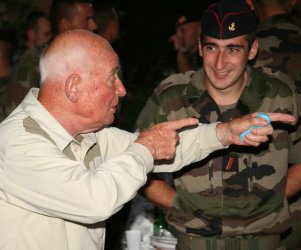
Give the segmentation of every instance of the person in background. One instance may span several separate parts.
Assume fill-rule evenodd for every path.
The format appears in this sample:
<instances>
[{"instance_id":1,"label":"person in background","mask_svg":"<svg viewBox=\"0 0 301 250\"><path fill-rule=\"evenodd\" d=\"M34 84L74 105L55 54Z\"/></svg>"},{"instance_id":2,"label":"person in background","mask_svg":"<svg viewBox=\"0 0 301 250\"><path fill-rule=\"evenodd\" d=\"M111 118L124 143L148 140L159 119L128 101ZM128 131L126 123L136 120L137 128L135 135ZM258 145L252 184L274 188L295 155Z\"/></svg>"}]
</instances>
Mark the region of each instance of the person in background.
<instances>
[{"instance_id":1,"label":"person in background","mask_svg":"<svg viewBox=\"0 0 301 250\"><path fill-rule=\"evenodd\" d=\"M41 47L47 43L50 39L52 35L51 26L50 21L48 17L44 12L38 11L33 11L28 14L25 25L24 40L19 44L19 48L14 58L15 64L21 56L29 49L38 48L36 47Z\"/></svg>"},{"instance_id":2,"label":"person in background","mask_svg":"<svg viewBox=\"0 0 301 250\"><path fill-rule=\"evenodd\" d=\"M6 105L7 115L20 103L31 87L38 87L40 83L39 60L44 46L40 46L28 50L21 56L17 63L13 66L9 75L7 91L7 100ZM83 29L96 32L97 26L93 18L94 15L92 3L88 0L54 0L52 3L49 16L54 36L65 31L72 29Z\"/></svg>"},{"instance_id":3,"label":"person in background","mask_svg":"<svg viewBox=\"0 0 301 250\"><path fill-rule=\"evenodd\" d=\"M198 8L197 10L191 10L184 13L178 18L176 24L175 28L175 32L170 38L170 40L173 44L176 55L177 65L177 69L179 73L183 73L190 70L196 70L202 68L202 62L200 59L198 48L198 38L200 34L201 30L201 12Z\"/></svg>"},{"instance_id":4,"label":"person in background","mask_svg":"<svg viewBox=\"0 0 301 250\"><path fill-rule=\"evenodd\" d=\"M231 146L227 149L215 152L202 161L190 165L173 174L175 189L161 180L151 180L143 189L145 195L148 199L167 210L167 221L177 233L178 239L177 250L210 250L214 249L275 250L285 249L279 235L289 228L290 213L286 195L289 188L291 196L301 190L300 183L294 183L293 178L287 178L288 165L300 167L301 158L300 154L301 146L300 141L301 131L300 122L292 127L278 126L269 141L256 149ZM295 93L286 83L262 73L261 70L250 67L247 63L255 58L258 50L258 43L255 37L256 17L244 0L222 0L203 11L202 28L199 46L199 52L203 59L203 69L170 76L156 88L137 119L137 128L141 131L152 124L188 117L197 117L201 123L205 123L229 121L238 116L256 111L269 112L280 110L300 116L300 109Z\"/></svg>"},{"instance_id":5,"label":"person in background","mask_svg":"<svg viewBox=\"0 0 301 250\"><path fill-rule=\"evenodd\" d=\"M38 11L32 11L34 12L30 12L27 18L26 23L26 47L30 49L40 46L42 46L47 43L50 39L52 34L51 27L51 25L48 17L45 13Z\"/></svg>"},{"instance_id":6,"label":"person in background","mask_svg":"<svg viewBox=\"0 0 301 250\"><path fill-rule=\"evenodd\" d=\"M296 0L248 0L247 2L252 6L259 20L259 24L256 31L256 35L259 45L259 51L253 66L257 68L262 68L265 73L275 76L283 81L293 85L301 89L301 65L299 61L301 57L301 27L294 23L291 13L296 2Z\"/></svg>"},{"instance_id":7,"label":"person in background","mask_svg":"<svg viewBox=\"0 0 301 250\"><path fill-rule=\"evenodd\" d=\"M7 116L6 105L7 92L8 76L13 64L14 57L16 50L16 43L15 45L16 37L15 29L2 27L0 29L0 121L1 121Z\"/></svg>"},{"instance_id":8,"label":"person in background","mask_svg":"<svg viewBox=\"0 0 301 250\"><path fill-rule=\"evenodd\" d=\"M34 11L30 13L29 14L26 21L26 35L27 39L26 44L27 48L31 49L35 47L44 45L48 42L52 35L50 22L48 17L45 13L38 11Z\"/></svg>"},{"instance_id":9,"label":"person in background","mask_svg":"<svg viewBox=\"0 0 301 250\"><path fill-rule=\"evenodd\" d=\"M97 31L97 25L94 19L94 11L93 6L91 0L54 0L50 8L50 19L54 35L56 35L68 30L75 29L82 29L90 31L96 33Z\"/></svg>"},{"instance_id":10,"label":"person in background","mask_svg":"<svg viewBox=\"0 0 301 250\"><path fill-rule=\"evenodd\" d=\"M301 54L301 27L295 23L292 17L292 11L297 1L295 0L247 0L248 4L253 8L259 20L259 25L256 31L256 36L259 44L259 48L257 56L253 63L253 67L261 68L264 72L280 79L288 84L294 89L296 88L296 92L301 107L301 66L300 62ZM301 225L301 196L293 191L288 190L288 196L290 204L290 210L292 217L291 222L291 226L287 231L282 234L283 241L287 249L292 249L301 248L301 239L300 235ZM290 167L288 174L289 178L298 182L299 175L295 173L301 172L301 169Z\"/></svg>"},{"instance_id":11,"label":"person in background","mask_svg":"<svg viewBox=\"0 0 301 250\"><path fill-rule=\"evenodd\" d=\"M96 8L95 11L95 21L97 25L97 33L104 38L111 44L114 44L119 38L119 32L120 34L119 25L119 19L115 8L111 6L101 6L103 7Z\"/></svg>"},{"instance_id":12,"label":"person in background","mask_svg":"<svg viewBox=\"0 0 301 250\"><path fill-rule=\"evenodd\" d=\"M41 87L31 89L13 113L0 124L0 186L0 250L16 249L21 250L61 250L104 249L105 229L105 220L120 209L124 203L133 198L139 188L145 183L149 171L176 171L188 163L201 160L213 151L225 148L234 143L241 146L257 146L267 141L273 130L271 124L254 113L225 123L199 124L196 118L188 118L155 125L141 133L131 133L109 126L114 120L115 108L118 104L119 97L125 95L126 91L118 76L119 58L108 42L98 35L88 31L75 29L67 31L56 36L41 56L40 64L41 76ZM295 116L279 113L267 113L272 121L295 122ZM239 135L252 126L259 126L241 140ZM154 160L169 160L169 162L154 165Z\"/></svg>"},{"instance_id":13,"label":"person in background","mask_svg":"<svg viewBox=\"0 0 301 250\"><path fill-rule=\"evenodd\" d=\"M294 6L292 13L292 15L294 22L300 26L301 24L301 1L299 0L297 0L295 5Z\"/></svg>"},{"instance_id":14,"label":"person in background","mask_svg":"<svg viewBox=\"0 0 301 250\"><path fill-rule=\"evenodd\" d=\"M5 77L9 74L11 68L13 63L13 59L15 50L15 41L16 37L15 32L13 29L3 28L0 28L0 78Z\"/></svg>"}]
</instances>

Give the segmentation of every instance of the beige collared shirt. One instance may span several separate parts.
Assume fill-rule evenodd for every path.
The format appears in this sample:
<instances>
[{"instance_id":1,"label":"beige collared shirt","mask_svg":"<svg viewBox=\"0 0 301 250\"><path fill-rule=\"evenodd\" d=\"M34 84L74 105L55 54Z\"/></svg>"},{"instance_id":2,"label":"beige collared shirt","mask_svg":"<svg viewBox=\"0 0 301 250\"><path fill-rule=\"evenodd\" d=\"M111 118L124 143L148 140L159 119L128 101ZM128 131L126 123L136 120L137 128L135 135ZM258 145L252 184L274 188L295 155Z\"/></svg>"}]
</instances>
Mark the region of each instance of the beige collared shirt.
<instances>
[{"instance_id":1,"label":"beige collared shirt","mask_svg":"<svg viewBox=\"0 0 301 250\"><path fill-rule=\"evenodd\" d=\"M74 138L59 124L37 100L38 89L32 89L18 107L0 126L0 250L95 250L104 248L105 234L105 228L104 221L121 208L124 203L133 198L140 187L145 184L148 171L174 171L193 161L197 161L205 157L211 152L222 147L216 137L215 128L216 124L198 126L198 128L181 133L181 142L177 149L177 155L173 163L166 165L160 165L156 166L150 153L143 145L134 142L138 135L114 128L104 128L96 133L83 134Z\"/></svg>"}]
</instances>

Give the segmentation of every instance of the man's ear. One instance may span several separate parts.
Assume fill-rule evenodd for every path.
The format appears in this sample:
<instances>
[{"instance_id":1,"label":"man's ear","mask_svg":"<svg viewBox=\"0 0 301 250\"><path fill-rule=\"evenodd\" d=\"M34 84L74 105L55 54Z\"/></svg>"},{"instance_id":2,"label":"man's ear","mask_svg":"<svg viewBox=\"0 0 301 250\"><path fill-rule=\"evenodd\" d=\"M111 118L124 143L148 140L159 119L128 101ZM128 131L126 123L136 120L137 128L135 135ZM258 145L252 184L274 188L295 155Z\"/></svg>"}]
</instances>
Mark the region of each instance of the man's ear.
<instances>
[{"instance_id":1,"label":"man's ear","mask_svg":"<svg viewBox=\"0 0 301 250\"><path fill-rule=\"evenodd\" d=\"M198 41L199 54L202 58L202 46L200 41L200 37L199 35L197 41L198 39Z\"/></svg>"},{"instance_id":2,"label":"man's ear","mask_svg":"<svg viewBox=\"0 0 301 250\"><path fill-rule=\"evenodd\" d=\"M72 74L66 79L65 84L65 92L67 97L70 101L74 103L77 102L78 98L78 86L81 80L79 75L77 74Z\"/></svg>"},{"instance_id":3,"label":"man's ear","mask_svg":"<svg viewBox=\"0 0 301 250\"><path fill-rule=\"evenodd\" d=\"M256 56L258 51L259 43L258 45L258 41L259 40L255 39L251 46L249 53L248 59L251 60L253 60Z\"/></svg>"},{"instance_id":4,"label":"man's ear","mask_svg":"<svg viewBox=\"0 0 301 250\"><path fill-rule=\"evenodd\" d=\"M60 33L64 31L70 30L71 28L70 22L66 19L64 18L60 20L59 25L59 29Z\"/></svg>"}]
</instances>

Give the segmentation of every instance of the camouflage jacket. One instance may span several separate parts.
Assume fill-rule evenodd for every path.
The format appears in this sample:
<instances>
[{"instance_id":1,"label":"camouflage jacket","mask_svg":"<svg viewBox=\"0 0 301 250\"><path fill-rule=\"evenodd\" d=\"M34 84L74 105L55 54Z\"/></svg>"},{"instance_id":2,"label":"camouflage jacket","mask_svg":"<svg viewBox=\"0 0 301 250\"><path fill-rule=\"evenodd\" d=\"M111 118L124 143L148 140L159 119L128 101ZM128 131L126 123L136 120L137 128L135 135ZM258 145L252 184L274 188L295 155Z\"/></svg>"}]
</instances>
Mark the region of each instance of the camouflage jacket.
<instances>
[{"instance_id":1,"label":"camouflage jacket","mask_svg":"<svg viewBox=\"0 0 301 250\"><path fill-rule=\"evenodd\" d=\"M174 180L177 191L177 196L167 214L168 222L181 232L197 235L208 236L230 236L256 234L270 234L284 231L289 225L283 221L288 221L290 215L287 201L284 196L288 163L294 163L301 162L301 145L297 142L301 139L300 127L279 124L274 124L275 130L271 139L266 143L258 147L251 147L231 146L227 149L215 152L202 161L186 167L181 171L174 173ZM166 79L157 87L138 117L136 126L141 130L154 123L186 117L197 117L203 123L223 121L256 111L292 113L298 117L299 111L294 92L284 83L274 78L269 78L258 70L248 68L249 80L236 106L220 108L207 92L203 84L203 71L190 71L183 74L175 74Z\"/></svg>"},{"instance_id":2,"label":"camouflage jacket","mask_svg":"<svg viewBox=\"0 0 301 250\"><path fill-rule=\"evenodd\" d=\"M301 27L300 27L294 23L290 15L284 14L273 16L263 21L257 28L256 34L259 44L259 50L255 62L254 67L262 67L266 73L273 75L285 82L291 82L295 83L301 93L301 65L300 61L301 57Z\"/></svg>"}]
</instances>

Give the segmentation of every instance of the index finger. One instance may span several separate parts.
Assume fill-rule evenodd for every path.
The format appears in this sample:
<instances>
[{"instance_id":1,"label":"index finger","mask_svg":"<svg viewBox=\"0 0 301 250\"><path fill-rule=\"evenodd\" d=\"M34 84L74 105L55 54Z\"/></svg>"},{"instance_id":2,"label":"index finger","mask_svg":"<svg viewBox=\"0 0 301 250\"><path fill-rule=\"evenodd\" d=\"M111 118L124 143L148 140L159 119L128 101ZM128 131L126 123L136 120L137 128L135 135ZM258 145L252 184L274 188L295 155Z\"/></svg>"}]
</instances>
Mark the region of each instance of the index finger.
<instances>
[{"instance_id":1,"label":"index finger","mask_svg":"<svg viewBox=\"0 0 301 250\"><path fill-rule=\"evenodd\" d=\"M176 130L178 130L184 127L192 126L193 125L197 125L199 123L198 119L194 118L185 118L181 119L172 121L164 122L164 124L165 124L170 128Z\"/></svg>"},{"instance_id":2,"label":"index finger","mask_svg":"<svg viewBox=\"0 0 301 250\"><path fill-rule=\"evenodd\" d=\"M271 121L277 121L281 122L292 123L296 121L296 119L293 115L281 113L267 113L269 116Z\"/></svg>"}]
</instances>

